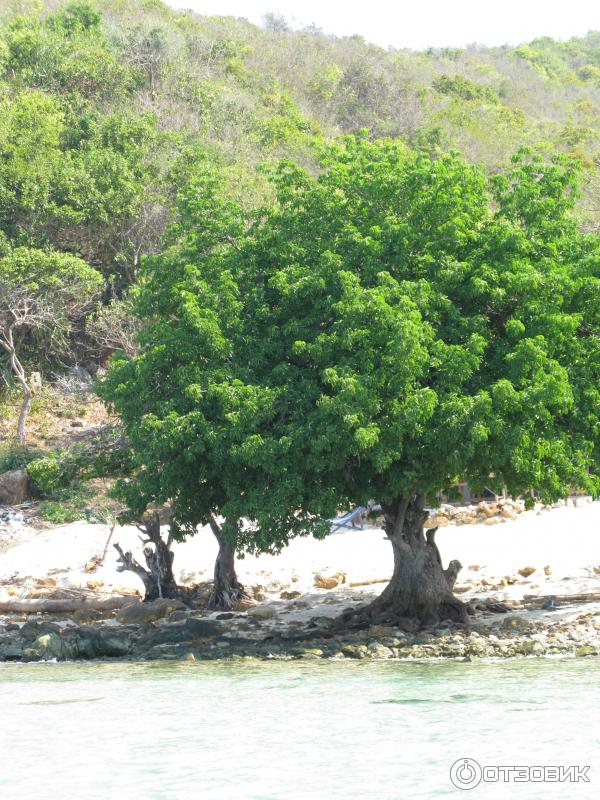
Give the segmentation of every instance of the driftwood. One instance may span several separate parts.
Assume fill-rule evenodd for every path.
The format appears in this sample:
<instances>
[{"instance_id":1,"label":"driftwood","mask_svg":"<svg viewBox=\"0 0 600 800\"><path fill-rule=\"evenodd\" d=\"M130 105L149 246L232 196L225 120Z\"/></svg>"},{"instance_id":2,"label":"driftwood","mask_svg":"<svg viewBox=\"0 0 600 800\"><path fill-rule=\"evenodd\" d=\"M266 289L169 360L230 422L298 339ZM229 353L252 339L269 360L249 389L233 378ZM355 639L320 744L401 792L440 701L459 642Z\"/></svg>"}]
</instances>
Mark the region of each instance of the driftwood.
<instances>
[{"instance_id":1,"label":"driftwood","mask_svg":"<svg viewBox=\"0 0 600 800\"><path fill-rule=\"evenodd\" d=\"M139 563L133 556L131 552L124 552L118 543L113 544L119 555L119 562L118 571L131 571L138 575L144 584L145 591L144 602L148 602L159 598L177 598L181 594L173 574L173 563L174 555L171 550L172 538L170 533L165 543L160 532L160 518L157 511L145 514L141 524L136 527L146 535L139 537L144 545L143 553L146 563L146 568Z\"/></svg>"},{"instance_id":2,"label":"driftwood","mask_svg":"<svg viewBox=\"0 0 600 800\"><path fill-rule=\"evenodd\" d=\"M554 606L566 605L578 603L600 602L600 592L592 592L588 593L581 593L566 595L525 595L523 598L523 603L532 607L544 607L551 608Z\"/></svg>"},{"instance_id":3,"label":"driftwood","mask_svg":"<svg viewBox=\"0 0 600 800\"><path fill-rule=\"evenodd\" d=\"M99 610L99 611L116 609L135 601L135 596L116 596L104 598L94 598L84 597L69 599L53 599L49 598L39 599L20 599L0 601L0 613L71 613L83 609Z\"/></svg>"}]
</instances>

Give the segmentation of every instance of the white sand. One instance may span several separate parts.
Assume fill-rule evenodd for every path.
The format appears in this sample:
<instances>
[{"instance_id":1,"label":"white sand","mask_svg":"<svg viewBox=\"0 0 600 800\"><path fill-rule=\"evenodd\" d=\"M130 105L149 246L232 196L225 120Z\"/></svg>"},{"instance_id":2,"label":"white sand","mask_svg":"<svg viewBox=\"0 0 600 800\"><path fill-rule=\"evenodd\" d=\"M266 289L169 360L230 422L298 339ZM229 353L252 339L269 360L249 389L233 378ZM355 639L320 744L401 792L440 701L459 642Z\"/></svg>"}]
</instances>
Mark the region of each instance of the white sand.
<instances>
[{"instance_id":1,"label":"white sand","mask_svg":"<svg viewBox=\"0 0 600 800\"><path fill-rule=\"evenodd\" d=\"M600 576L593 575L593 567L600 565L600 501L575 508L566 507L522 514L516 520L492 526L483 525L449 526L438 531L437 539L444 563L457 557L464 567L458 582L487 576L498 577L513 575L524 566L536 567L537 572L528 580L533 584L545 584L540 589L546 593L559 591L554 584L567 577L585 581L585 587L600 589ZM386 580L391 574L391 547L379 528L335 532L324 541L297 539L279 556L248 557L239 560L238 571L241 581L249 585L261 584L268 590L275 590L281 584L293 584L293 588L306 592L313 589L314 573L346 572L348 582ZM134 574L116 572L117 553L110 544L104 565L90 575L84 571L85 564L104 550L109 531L108 526L82 523L71 523L40 534L0 555L0 581L6 581L12 576L37 579L54 573L60 586L85 587L88 580L104 580L104 590L125 586L141 589L141 582ZM176 577L181 581L191 582L210 579L217 548L215 540L208 529L201 529L196 536L174 545ZM136 528L117 528L113 537L126 550L130 549L141 559L141 543ZM547 578L543 572L544 565L552 566L552 578ZM469 572L469 565L478 565L482 570Z\"/></svg>"}]
</instances>

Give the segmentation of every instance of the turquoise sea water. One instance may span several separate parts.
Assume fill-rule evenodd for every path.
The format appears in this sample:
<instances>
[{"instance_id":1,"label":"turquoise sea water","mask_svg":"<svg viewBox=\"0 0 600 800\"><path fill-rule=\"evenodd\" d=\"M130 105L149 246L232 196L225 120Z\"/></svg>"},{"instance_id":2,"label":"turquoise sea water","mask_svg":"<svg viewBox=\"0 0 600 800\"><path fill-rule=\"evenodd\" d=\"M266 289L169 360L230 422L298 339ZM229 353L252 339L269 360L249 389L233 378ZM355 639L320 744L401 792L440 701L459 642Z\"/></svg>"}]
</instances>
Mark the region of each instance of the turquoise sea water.
<instances>
[{"instance_id":1,"label":"turquoise sea water","mask_svg":"<svg viewBox=\"0 0 600 800\"><path fill-rule=\"evenodd\" d=\"M232 663L0 664L0 798L10 800L72 799L149 800L301 800L347 798L383 800L448 797L600 799L600 659L573 660L529 660L495 663L402 663L272 662L243 665ZM459 790L450 782L450 765L462 758L474 758L481 766L589 765L589 783L481 783L473 790Z\"/></svg>"}]
</instances>

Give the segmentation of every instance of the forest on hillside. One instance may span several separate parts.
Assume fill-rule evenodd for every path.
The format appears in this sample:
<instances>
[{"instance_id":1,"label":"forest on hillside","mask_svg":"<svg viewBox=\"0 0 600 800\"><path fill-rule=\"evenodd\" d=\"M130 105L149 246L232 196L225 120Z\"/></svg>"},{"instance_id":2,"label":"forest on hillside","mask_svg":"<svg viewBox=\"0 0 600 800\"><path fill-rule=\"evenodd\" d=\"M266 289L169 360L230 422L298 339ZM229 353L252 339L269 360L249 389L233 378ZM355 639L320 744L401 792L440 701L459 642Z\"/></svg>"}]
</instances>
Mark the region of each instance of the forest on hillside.
<instances>
[{"instance_id":1,"label":"forest on hillside","mask_svg":"<svg viewBox=\"0 0 600 800\"><path fill-rule=\"evenodd\" d=\"M248 210L269 202L272 192L267 166L287 157L315 174L323 148L337 136L359 132L372 139L388 137L435 158L454 148L490 173L505 169L518 148L525 146L549 162L558 154L574 157L581 165L580 195L576 208L582 230L597 231L600 212L600 32L564 42L543 38L515 47L438 49L421 52L378 48L357 36L337 38L313 27L292 32L284 19L268 14L262 28L232 17L204 17L171 8L159 0L6 0L0 8L0 266L2 283L47 280L43 319L22 318L18 331L19 365L11 364L10 348L5 346L0 362L3 378L0 390L10 400L31 371L49 375L78 363L93 372L116 348L132 352L135 335L128 296L144 257L159 252L167 230L176 236L177 208L210 167L215 167L230 198ZM56 305L56 284L71 287ZM4 319L10 318L10 302L4 298Z\"/></svg>"}]
</instances>

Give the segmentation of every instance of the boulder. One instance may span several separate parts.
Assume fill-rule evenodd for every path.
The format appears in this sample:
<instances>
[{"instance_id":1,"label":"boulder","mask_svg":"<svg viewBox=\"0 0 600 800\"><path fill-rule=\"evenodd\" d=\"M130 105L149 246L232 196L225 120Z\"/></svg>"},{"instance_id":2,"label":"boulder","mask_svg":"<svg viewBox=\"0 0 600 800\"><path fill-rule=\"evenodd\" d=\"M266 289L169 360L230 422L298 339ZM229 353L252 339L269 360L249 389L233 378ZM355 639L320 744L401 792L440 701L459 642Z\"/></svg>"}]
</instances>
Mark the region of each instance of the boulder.
<instances>
[{"instance_id":1,"label":"boulder","mask_svg":"<svg viewBox=\"0 0 600 800\"><path fill-rule=\"evenodd\" d=\"M134 602L122 607L117 614L117 620L123 624L146 624L161 619L170 615L173 611L186 608L186 607L180 600L165 598L146 603Z\"/></svg>"},{"instance_id":2,"label":"boulder","mask_svg":"<svg viewBox=\"0 0 600 800\"><path fill-rule=\"evenodd\" d=\"M530 576L534 573L536 572L536 568L531 566L527 566L518 570L519 575L525 578L529 577Z\"/></svg>"},{"instance_id":3,"label":"boulder","mask_svg":"<svg viewBox=\"0 0 600 800\"><path fill-rule=\"evenodd\" d=\"M192 638L215 637L223 630L217 621L195 617L190 617L185 622L183 626L188 636Z\"/></svg>"},{"instance_id":4,"label":"boulder","mask_svg":"<svg viewBox=\"0 0 600 800\"><path fill-rule=\"evenodd\" d=\"M51 632L38 637L31 646L23 649L23 658L25 661L46 660L67 660L73 658L78 654L74 645L64 640L56 633Z\"/></svg>"},{"instance_id":5,"label":"boulder","mask_svg":"<svg viewBox=\"0 0 600 800\"><path fill-rule=\"evenodd\" d=\"M22 646L13 640L6 640L4 641L0 641L0 661L17 661L22 659Z\"/></svg>"},{"instance_id":6,"label":"boulder","mask_svg":"<svg viewBox=\"0 0 600 800\"><path fill-rule=\"evenodd\" d=\"M23 470L15 470L4 473L0 475L0 505L14 506L22 503L27 498L28 482L27 473Z\"/></svg>"},{"instance_id":7,"label":"boulder","mask_svg":"<svg viewBox=\"0 0 600 800\"><path fill-rule=\"evenodd\" d=\"M79 658L125 657L129 652L130 646L129 634L123 632L99 628L90 627L78 629L74 636L74 644Z\"/></svg>"},{"instance_id":8,"label":"boulder","mask_svg":"<svg viewBox=\"0 0 600 800\"><path fill-rule=\"evenodd\" d=\"M60 634L60 627L52 622L46 621L39 621L32 619L24 623L19 632L20 636L26 640L32 641L45 634L53 633Z\"/></svg>"},{"instance_id":9,"label":"boulder","mask_svg":"<svg viewBox=\"0 0 600 800\"><path fill-rule=\"evenodd\" d=\"M284 600L293 600L301 596L301 592L297 591L292 591L286 590L281 592L280 598Z\"/></svg>"},{"instance_id":10,"label":"boulder","mask_svg":"<svg viewBox=\"0 0 600 800\"><path fill-rule=\"evenodd\" d=\"M330 575L326 575L322 573L316 573L314 577L314 584L317 589L331 589L335 588L341 584L346 582L346 574L339 572Z\"/></svg>"}]
</instances>

